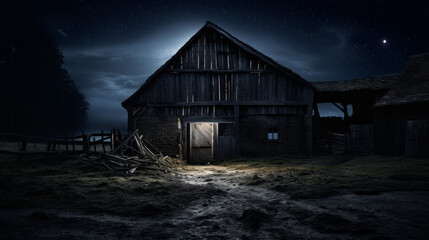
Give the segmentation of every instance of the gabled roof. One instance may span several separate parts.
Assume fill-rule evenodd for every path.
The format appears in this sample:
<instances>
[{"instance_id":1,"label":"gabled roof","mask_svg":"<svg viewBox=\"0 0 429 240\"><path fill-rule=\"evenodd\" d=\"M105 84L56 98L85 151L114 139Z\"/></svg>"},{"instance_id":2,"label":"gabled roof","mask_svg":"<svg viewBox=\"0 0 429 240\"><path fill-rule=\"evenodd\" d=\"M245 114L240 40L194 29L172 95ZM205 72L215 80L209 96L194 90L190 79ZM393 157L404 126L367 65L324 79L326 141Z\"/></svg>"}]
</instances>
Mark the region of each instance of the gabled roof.
<instances>
[{"instance_id":1,"label":"gabled roof","mask_svg":"<svg viewBox=\"0 0 429 240\"><path fill-rule=\"evenodd\" d=\"M180 55L193 41L198 36L206 29L212 29L223 36L231 41L239 47L254 56L264 61L271 66L295 80L304 84L312 88L314 87L308 82L300 76L289 69L276 62L271 58L263 54L247 44L241 41L215 24L211 22L207 21L205 25L194 35L179 49L177 53L173 55L170 59L151 75L138 90L123 102L121 103L124 108L130 100L134 97L152 81L156 76L170 65L176 57Z\"/></svg>"}]
</instances>

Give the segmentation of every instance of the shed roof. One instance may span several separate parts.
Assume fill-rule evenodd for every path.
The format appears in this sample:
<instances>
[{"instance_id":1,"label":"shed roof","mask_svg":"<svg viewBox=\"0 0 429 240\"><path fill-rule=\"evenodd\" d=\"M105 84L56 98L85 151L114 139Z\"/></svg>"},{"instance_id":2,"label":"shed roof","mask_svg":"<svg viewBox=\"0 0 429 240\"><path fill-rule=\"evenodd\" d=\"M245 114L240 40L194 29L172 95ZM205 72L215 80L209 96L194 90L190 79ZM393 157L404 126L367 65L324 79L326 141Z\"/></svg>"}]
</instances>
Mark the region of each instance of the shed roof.
<instances>
[{"instance_id":1,"label":"shed roof","mask_svg":"<svg viewBox=\"0 0 429 240\"><path fill-rule=\"evenodd\" d=\"M312 83L318 92L317 95L322 96L323 101L329 93L333 101L339 98L346 98L348 94L359 92L363 90L375 91L384 90L387 92L376 102L375 106L378 107L393 105L413 103L429 102L429 53L422 54L410 56L403 73L384 75L369 78L340 81L314 82Z\"/></svg>"},{"instance_id":2,"label":"shed roof","mask_svg":"<svg viewBox=\"0 0 429 240\"><path fill-rule=\"evenodd\" d=\"M295 80L308 86L314 88L313 86L299 75L291 70L283 66L275 61L271 58L263 54L255 49L249 45L243 42L221 28L215 24L209 21L207 21L205 25L194 35L179 49L177 53L172 56L169 60L150 76L138 90L123 102L122 101L122 106L126 107L131 100L143 89L163 70L168 67L175 58L190 45L193 40L204 30L209 28L214 30L237 45L239 47L251 54L264 61L271 66Z\"/></svg>"},{"instance_id":3,"label":"shed roof","mask_svg":"<svg viewBox=\"0 0 429 240\"><path fill-rule=\"evenodd\" d=\"M391 74L389 75L385 75L368 78L360 79L356 79L341 81L312 82L313 86L320 92L343 92L365 90L381 90L389 88L401 79L401 74Z\"/></svg>"}]
</instances>

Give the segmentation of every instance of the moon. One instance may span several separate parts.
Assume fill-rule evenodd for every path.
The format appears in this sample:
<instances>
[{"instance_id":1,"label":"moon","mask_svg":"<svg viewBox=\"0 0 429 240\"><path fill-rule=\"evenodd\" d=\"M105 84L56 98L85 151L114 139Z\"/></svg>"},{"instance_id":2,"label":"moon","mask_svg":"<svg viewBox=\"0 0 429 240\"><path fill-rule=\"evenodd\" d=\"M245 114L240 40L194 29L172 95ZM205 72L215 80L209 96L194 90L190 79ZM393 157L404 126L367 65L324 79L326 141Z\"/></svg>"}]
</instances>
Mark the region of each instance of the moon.
<instances>
[{"instance_id":1,"label":"moon","mask_svg":"<svg viewBox=\"0 0 429 240\"><path fill-rule=\"evenodd\" d=\"M384 38L382 41L383 44L386 44L387 42L386 38L385 40Z\"/></svg>"}]
</instances>

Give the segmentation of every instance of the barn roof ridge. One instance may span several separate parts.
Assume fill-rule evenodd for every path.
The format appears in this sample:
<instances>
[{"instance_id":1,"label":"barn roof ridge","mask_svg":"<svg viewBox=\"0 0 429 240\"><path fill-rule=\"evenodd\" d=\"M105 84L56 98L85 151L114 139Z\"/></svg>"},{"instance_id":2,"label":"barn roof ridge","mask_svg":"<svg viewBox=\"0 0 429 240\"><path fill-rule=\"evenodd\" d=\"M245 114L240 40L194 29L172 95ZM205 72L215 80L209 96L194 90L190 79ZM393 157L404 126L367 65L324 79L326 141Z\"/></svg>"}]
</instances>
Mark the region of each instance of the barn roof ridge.
<instances>
[{"instance_id":1,"label":"barn roof ridge","mask_svg":"<svg viewBox=\"0 0 429 240\"><path fill-rule=\"evenodd\" d=\"M299 75L291 70L283 66L275 61L271 58L265 55L254 48L238 39L217 25L210 21L206 21L205 25L198 30L180 49L150 76L146 80L133 94L123 101L121 105L126 108L128 102L133 98L143 89L148 85L151 80L167 67L190 43L204 30L209 27L213 29L233 42L246 51L252 54L266 62L271 65L278 70L289 76L295 80L305 84L312 88L315 88L312 84L304 79Z\"/></svg>"}]
</instances>

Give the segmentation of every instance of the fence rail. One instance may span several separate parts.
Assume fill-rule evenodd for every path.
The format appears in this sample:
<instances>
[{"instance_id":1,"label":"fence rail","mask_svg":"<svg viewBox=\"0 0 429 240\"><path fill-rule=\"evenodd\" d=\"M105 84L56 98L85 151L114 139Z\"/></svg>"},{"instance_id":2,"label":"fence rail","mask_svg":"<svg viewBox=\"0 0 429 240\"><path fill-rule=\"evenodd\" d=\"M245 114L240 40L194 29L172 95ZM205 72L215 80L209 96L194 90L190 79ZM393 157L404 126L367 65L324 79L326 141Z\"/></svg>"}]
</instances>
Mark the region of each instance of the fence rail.
<instances>
[{"instance_id":1,"label":"fence rail","mask_svg":"<svg viewBox=\"0 0 429 240\"><path fill-rule=\"evenodd\" d=\"M330 133L332 132L328 133L328 151L331 152L345 153L349 151L350 147L350 138L348 134L346 134Z\"/></svg>"},{"instance_id":2,"label":"fence rail","mask_svg":"<svg viewBox=\"0 0 429 240\"><path fill-rule=\"evenodd\" d=\"M74 135L61 138L49 138L45 137L29 136L18 134L8 134L0 133L0 151L3 152L80 152L84 153L95 152L104 152L111 151L116 148L114 147L124 138L120 131L115 129L109 132L102 131L99 133L86 134L82 131L82 135L74 136Z\"/></svg>"}]
</instances>

